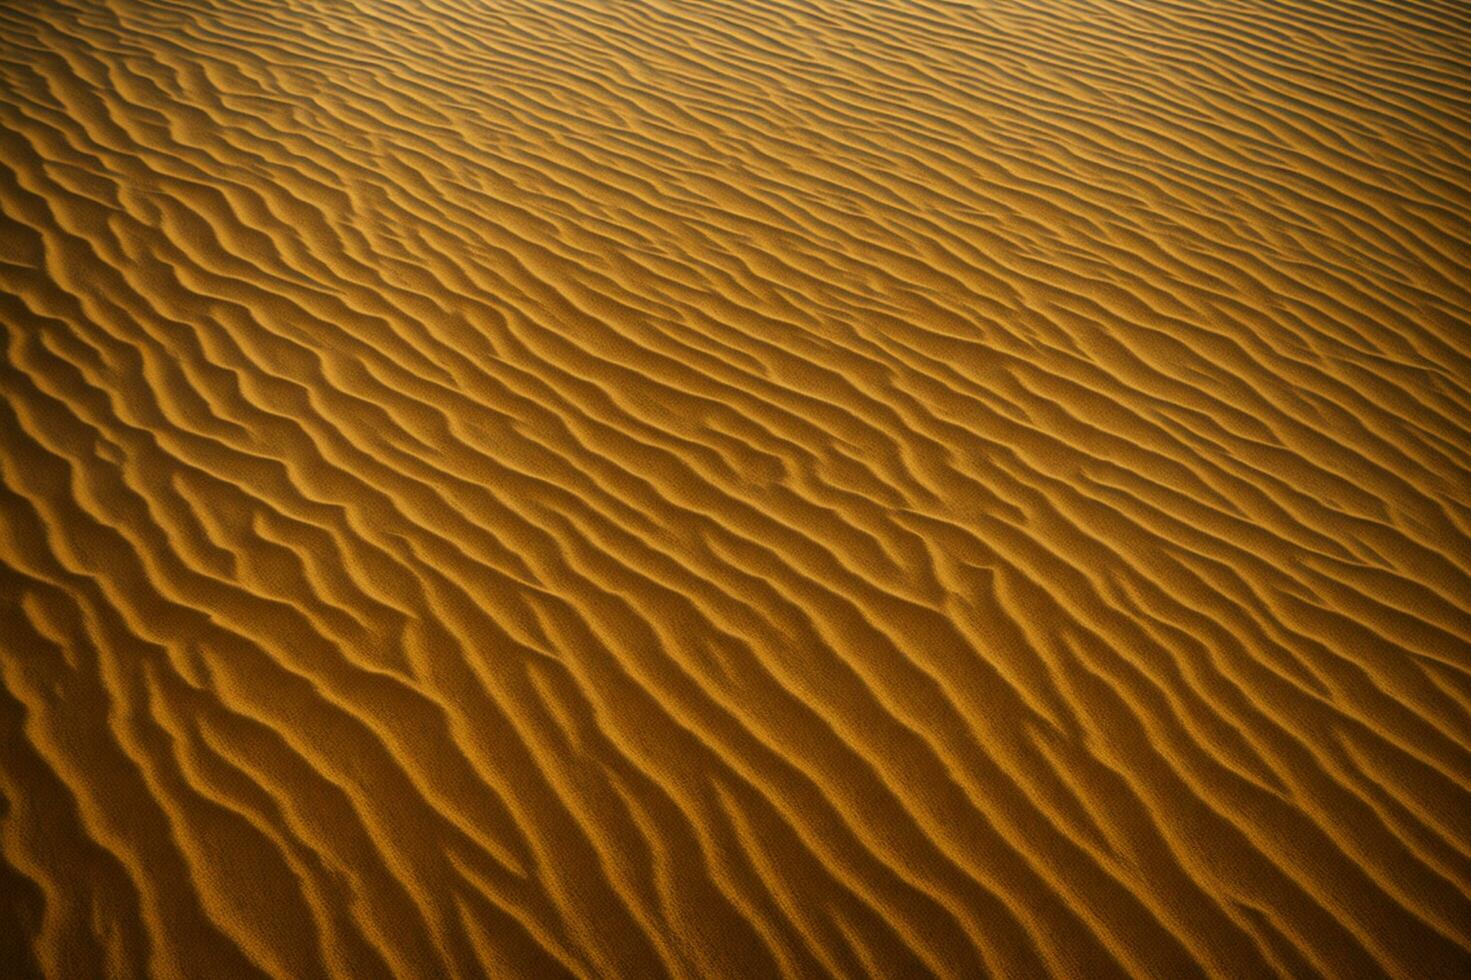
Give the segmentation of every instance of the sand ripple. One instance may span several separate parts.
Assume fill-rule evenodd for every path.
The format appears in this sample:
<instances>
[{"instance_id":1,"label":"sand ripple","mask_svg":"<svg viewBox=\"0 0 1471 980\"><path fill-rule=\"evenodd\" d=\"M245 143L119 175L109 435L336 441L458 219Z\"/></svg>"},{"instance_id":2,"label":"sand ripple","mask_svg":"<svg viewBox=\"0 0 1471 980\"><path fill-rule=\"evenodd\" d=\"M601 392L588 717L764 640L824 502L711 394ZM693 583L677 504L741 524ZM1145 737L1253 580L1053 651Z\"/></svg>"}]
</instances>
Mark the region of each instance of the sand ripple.
<instances>
[{"instance_id":1,"label":"sand ripple","mask_svg":"<svg viewBox=\"0 0 1471 980\"><path fill-rule=\"evenodd\" d=\"M542 977L1471 975L1471 9L1457 0L926 0L19 0L0 5L0 876L0 964L57 977Z\"/></svg>"}]
</instances>

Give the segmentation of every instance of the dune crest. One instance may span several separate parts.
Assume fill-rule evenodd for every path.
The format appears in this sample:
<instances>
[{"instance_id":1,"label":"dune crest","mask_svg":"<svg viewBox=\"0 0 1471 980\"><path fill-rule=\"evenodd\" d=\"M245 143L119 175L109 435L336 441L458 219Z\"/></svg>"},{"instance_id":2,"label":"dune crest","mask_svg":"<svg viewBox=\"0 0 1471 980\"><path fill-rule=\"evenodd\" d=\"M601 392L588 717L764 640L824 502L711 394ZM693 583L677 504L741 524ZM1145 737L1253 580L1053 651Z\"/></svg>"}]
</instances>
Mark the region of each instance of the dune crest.
<instances>
[{"instance_id":1,"label":"dune crest","mask_svg":"<svg viewBox=\"0 0 1471 980\"><path fill-rule=\"evenodd\" d=\"M0 960L22 977L1471 976L1471 10L1459 2L778 0L336 0L41 0L0 5L0 323Z\"/></svg>"}]
</instances>

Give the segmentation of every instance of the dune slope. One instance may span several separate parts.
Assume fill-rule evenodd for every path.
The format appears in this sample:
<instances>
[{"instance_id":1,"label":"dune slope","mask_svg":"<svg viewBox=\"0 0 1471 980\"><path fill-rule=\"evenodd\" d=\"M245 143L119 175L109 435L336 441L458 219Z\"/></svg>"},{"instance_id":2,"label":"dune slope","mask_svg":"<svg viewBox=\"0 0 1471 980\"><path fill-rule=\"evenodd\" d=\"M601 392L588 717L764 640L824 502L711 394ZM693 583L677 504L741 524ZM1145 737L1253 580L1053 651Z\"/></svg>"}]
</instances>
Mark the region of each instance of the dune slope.
<instances>
[{"instance_id":1,"label":"dune slope","mask_svg":"<svg viewBox=\"0 0 1471 980\"><path fill-rule=\"evenodd\" d=\"M0 4L0 956L15 975L69 977L1467 976L1471 970L1471 8L1455 0L322 0L34 0Z\"/></svg>"}]
</instances>

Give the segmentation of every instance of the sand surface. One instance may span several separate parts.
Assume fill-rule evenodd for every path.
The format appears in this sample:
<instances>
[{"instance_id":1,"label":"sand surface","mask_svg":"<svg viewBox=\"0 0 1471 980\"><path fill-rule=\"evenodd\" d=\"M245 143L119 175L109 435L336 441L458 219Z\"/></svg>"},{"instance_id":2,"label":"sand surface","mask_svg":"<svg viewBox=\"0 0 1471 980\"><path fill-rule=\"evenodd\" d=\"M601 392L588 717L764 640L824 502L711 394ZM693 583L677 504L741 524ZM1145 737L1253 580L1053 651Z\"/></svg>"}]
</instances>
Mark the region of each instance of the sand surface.
<instances>
[{"instance_id":1,"label":"sand surface","mask_svg":"<svg viewBox=\"0 0 1471 980\"><path fill-rule=\"evenodd\" d=\"M0 975L60 977L1242 977L1467 977L1471 963L1471 3L1404 0L3 0L0 25Z\"/></svg>"}]
</instances>

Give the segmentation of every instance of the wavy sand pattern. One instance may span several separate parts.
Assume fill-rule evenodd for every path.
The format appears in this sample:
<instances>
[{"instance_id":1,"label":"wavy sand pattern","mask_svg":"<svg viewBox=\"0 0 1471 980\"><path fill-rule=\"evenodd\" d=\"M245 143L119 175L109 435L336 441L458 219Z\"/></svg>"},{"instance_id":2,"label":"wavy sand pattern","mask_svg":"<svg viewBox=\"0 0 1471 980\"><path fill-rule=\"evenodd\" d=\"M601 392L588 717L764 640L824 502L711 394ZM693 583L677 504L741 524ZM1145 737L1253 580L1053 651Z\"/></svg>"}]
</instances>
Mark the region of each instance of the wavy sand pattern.
<instances>
[{"instance_id":1,"label":"wavy sand pattern","mask_svg":"<svg viewBox=\"0 0 1471 980\"><path fill-rule=\"evenodd\" d=\"M0 432L0 962L20 976L354 977L1468 976L1471 956L1471 5L1390 0L34 0L0 4L0 298L5 334Z\"/></svg>"}]
</instances>

